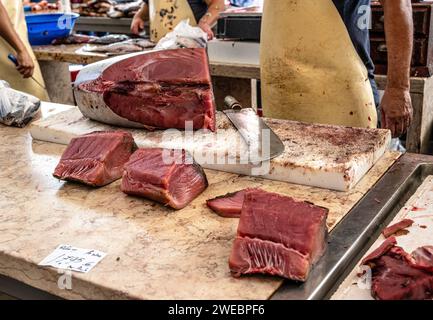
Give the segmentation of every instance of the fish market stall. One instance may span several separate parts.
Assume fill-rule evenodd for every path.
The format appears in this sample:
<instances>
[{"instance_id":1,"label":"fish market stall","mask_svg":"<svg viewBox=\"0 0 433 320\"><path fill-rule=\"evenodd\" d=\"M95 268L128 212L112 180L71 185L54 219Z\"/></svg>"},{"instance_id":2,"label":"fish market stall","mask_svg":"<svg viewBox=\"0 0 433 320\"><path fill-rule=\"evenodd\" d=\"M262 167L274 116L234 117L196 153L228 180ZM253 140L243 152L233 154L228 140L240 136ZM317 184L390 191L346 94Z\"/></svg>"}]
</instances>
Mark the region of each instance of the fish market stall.
<instances>
[{"instance_id":1,"label":"fish market stall","mask_svg":"<svg viewBox=\"0 0 433 320\"><path fill-rule=\"evenodd\" d=\"M61 145L33 140L28 131L11 128L1 127L2 150L0 160L4 169L1 174L2 184L6 186L1 202L1 225L7 227L1 234L0 274L63 298L86 299L111 298L153 298L270 299L283 283L281 279L270 277L252 277L237 279L231 277L227 263L237 224L237 220L221 218L205 206L206 199L251 186L294 196L329 208L328 227L338 233L342 220L360 201L401 155L387 152L363 179L349 192L341 192L322 189L216 171L206 171L211 186L188 207L177 212L150 202L128 197L119 192L119 182L114 183L105 188L92 190L75 184L60 182L51 175L65 147ZM39 267L38 263L60 243L71 243L78 247L99 249L107 253L107 257L89 274L73 274L71 290L61 290L57 285L59 275L55 269ZM75 108L44 103L42 125L47 125L46 121L59 122L59 113L52 118L52 114L61 111L69 112ZM63 127L74 128L74 121L63 123Z\"/></svg>"},{"instance_id":2,"label":"fish market stall","mask_svg":"<svg viewBox=\"0 0 433 320\"><path fill-rule=\"evenodd\" d=\"M266 2L264 19L260 0L230 1L235 7L221 13L228 1L200 2L203 12L193 24L198 8L187 1L150 1L148 5L141 0L76 0L71 8L68 0L61 2L62 13L42 13L59 5L27 4L31 10L42 14L27 14L29 41L40 64L51 100L21 92L7 81L0 81L0 260L0 301L4 294L17 299L124 300L424 300L433 299L433 218L433 156L417 154L426 152L433 121L429 91L433 78L410 77L409 48L404 49L407 58L405 86L393 88L385 75L375 77L380 90L388 86L381 104L382 124L377 124L377 99L373 72L360 56L349 30L339 19L346 13L336 11L332 2ZM295 30L305 17L313 25L285 43L287 30ZM20 49L7 56L21 74ZM116 34L134 16L133 33ZM405 133L407 153L394 151ZM144 18L150 19L151 38L143 30ZM268 20L284 11L293 19ZM260 49L260 41L271 47L266 53ZM323 38L317 40L322 51L317 51L316 38L323 29ZM59 25L63 19L70 20L66 29ZM238 9L247 2L254 6ZM53 28L43 32L38 26ZM275 28L275 39L269 36Z\"/></svg>"},{"instance_id":3,"label":"fish market stall","mask_svg":"<svg viewBox=\"0 0 433 320\"><path fill-rule=\"evenodd\" d=\"M308 246L315 258L301 254L298 245L282 234L297 228L298 220L290 218L291 224L279 231L294 257L300 257L302 264L290 266L297 272L294 276L283 265L270 263L282 277L313 283L320 278L309 275L311 267L325 251L328 229L336 231L351 210L401 155L387 151L391 136L387 130L354 128L301 123L284 120L260 119L251 109L215 112L207 54L204 47L139 53L104 60L83 68L76 79L75 93L79 108L42 103L43 115L26 129L2 128L2 162L6 196L0 201L2 224L8 226L2 236L1 274L51 294L65 298L157 298L270 299L284 282L280 277L238 277L251 271L244 269L243 243L250 242L249 237L241 237L236 225L245 225L243 213L239 220L222 217L208 208L210 199L224 199L226 194L252 187L264 199L275 199L277 204L304 208L306 215L299 215L302 229L314 223L307 235L319 245ZM244 141L242 123L258 133L260 128L271 128L275 149L271 154L254 155L254 138ZM101 259L74 267L67 290L58 281L58 269L71 268L74 263L63 265L63 256L71 257L71 253L84 251ZM194 154L193 162L166 162L165 150L182 149L181 158ZM253 247L264 245L285 250L278 235L271 241L254 242ZM191 118L195 132L183 131ZM232 96L225 101L231 107L239 104ZM164 118L158 112L161 105L174 106L164 110ZM320 215L320 220L304 219L307 215ZM245 204L251 196L247 190ZM178 284L175 288L167 277ZM175 60L179 68L172 69Z\"/></svg>"}]
</instances>

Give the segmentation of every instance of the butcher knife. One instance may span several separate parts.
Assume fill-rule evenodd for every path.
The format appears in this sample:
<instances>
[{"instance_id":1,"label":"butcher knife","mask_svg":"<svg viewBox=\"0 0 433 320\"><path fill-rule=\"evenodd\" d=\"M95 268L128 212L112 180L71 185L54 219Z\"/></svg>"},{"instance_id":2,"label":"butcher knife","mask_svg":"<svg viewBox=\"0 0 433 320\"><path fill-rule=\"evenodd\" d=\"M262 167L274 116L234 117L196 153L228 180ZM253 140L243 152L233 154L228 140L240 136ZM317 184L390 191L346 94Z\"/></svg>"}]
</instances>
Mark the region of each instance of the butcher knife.
<instances>
[{"instance_id":1,"label":"butcher knife","mask_svg":"<svg viewBox=\"0 0 433 320\"><path fill-rule=\"evenodd\" d=\"M257 114L252 108L243 108L241 104L232 96L227 96L224 101L227 108L229 109L223 111L225 114L236 128L248 146L251 162L256 163L270 160L284 153L285 147L282 141L268 125Z\"/></svg>"}]
</instances>

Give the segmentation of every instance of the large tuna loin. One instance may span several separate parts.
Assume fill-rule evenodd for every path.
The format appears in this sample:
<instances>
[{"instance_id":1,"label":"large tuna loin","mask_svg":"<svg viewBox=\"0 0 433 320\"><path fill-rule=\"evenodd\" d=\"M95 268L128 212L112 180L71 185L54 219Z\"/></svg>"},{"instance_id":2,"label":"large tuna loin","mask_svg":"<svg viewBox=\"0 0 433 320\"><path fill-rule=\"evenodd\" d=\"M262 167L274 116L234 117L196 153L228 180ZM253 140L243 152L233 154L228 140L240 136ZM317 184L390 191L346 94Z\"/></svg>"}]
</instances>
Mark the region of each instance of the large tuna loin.
<instances>
[{"instance_id":1,"label":"large tuna loin","mask_svg":"<svg viewBox=\"0 0 433 320\"><path fill-rule=\"evenodd\" d=\"M81 182L88 185L98 187L106 185L121 178L124 165L137 147L131 134L123 131L114 131L112 132L95 132L72 139L70 143L64 152L55 170L53 175L58 178L64 180Z\"/></svg>"},{"instance_id":2,"label":"large tuna loin","mask_svg":"<svg viewBox=\"0 0 433 320\"><path fill-rule=\"evenodd\" d=\"M234 242L229 262L229 266L233 276L237 277L243 274L254 274L258 273L278 276L297 281L305 281L313 264L317 262L324 252L326 247L327 230L326 223L328 210L306 202L298 201L292 198L262 191L246 192L236 238Z\"/></svg>"},{"instance_id":3,"label":"large tuna loin","mask_svg":"<svg viewBox=\"0 0 433 320\"><path fill-rule=\"evenodd\" d=\"M215 131L215 102L212 87L206 50L200 49L183 49L156 51L101 62L83 69L77 77L74 93L78 106L83 114L91 119L110 124L128 127L138 127L166 129L172 128L183 129L191 125L194 130L207 129Z\"/></svg>"},{"instance_id":4,"label":"large tuna loin","mask_svg":"<svg viewBox=\"0 0 433 320\"><path fill-rule=\"evenodd\" d=\"M125 168L122 180L121 190L127 194L147 198L176 209L181 209L185 207L208 187L208 182L205 174L203 170L192 158L186 151L182 150L156 149L138 149L131 157Z\"/></svg>"}]
</instances>

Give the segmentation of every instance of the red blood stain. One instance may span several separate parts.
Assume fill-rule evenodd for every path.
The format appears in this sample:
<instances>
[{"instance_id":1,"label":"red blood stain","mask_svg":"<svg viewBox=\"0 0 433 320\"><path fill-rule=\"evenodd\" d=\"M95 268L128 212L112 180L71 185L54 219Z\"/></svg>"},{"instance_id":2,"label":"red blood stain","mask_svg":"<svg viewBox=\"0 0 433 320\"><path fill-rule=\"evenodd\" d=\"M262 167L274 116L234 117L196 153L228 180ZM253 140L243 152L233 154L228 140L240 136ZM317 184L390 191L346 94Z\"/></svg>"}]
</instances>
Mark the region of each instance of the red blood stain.
<instances>
[{"instance_id":1,"label":"red blood stain","mask_svg":"<svg viewBox=\"0 0 433 320\"><path fill-rule=\"evenodd\" d=\"M427 229L427 226L425 225L420 225L419 227L423 229Z\"/></svg>"},{"instance_id":2,"label":"red blood stain","mask_svg":"<svg viewBox=\"0 0 433 320\"><path fill-rule=\"evenodd\" d=\"M426 209L425 208L421 208L414 206L411 211L416 212L425 211Z\"/></svg>"},{"instance_id":3,"label":"red blood stain","mask_svg":"<svg viewBox=\"0 0 433 320\"><path fill-rule=\"evenodd\" d=\"M372 120L371 117L368 117L368 119L371 123Z\"/></svg>"}]
</instances>

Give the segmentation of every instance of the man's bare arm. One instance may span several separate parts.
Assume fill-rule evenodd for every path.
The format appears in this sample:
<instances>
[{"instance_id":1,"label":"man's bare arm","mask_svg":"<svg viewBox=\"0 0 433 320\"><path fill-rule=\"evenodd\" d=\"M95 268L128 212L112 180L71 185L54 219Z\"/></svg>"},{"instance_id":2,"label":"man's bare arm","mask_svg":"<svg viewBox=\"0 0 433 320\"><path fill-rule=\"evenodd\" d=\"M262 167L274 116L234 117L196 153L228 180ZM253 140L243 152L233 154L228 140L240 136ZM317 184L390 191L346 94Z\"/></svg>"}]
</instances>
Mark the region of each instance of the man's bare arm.
<instances>
[{"instance_id":1,"label":"man's bare arm","mask_svg":"<svg viewBox=\"0 0 433 320\"><path fill-rule=\"evenodd\" d=\"M136 13L133 18L131 25L131 31L133 34L137 34L137 35L144 30L144 25L145 21L149 20L149 7L147 3L143 3L141 7Z\"/></svg>"},{"instance_id":2,"label":"man's bare arm","mask_svg":"<svg viewBox=\"0 0 433 320\"><path fill-rule=\"evenodd\" d=\"M410 70L413 46L413 24L411 0L379 0L384 7L385 17L385 29L388 52L388 74L387 85L384 97L381 104L382 114L382 127L390 129L393 133L393 137L398 137L405 133L409 127L411 123L413 115L412 105L409 91L410 89Z\"/></svg>"},{"instance_id":3,"label":"man's bare arm","mask_svg":"<svg viewBox=\"0 0 433 320\"><path fill-rule=\"evenodd\" d=\"M17 69L25 78L32 76L34 68L34 64L24 44L21 40L18 35L15 31L13 26L10 20L7 11L0 0L0 36L6 40L11 46L16 51L17 55L18 64Z\"/></svg>"},{"instance_id":4,"label":"man's bare arm","mask_svg":"<svg viewBox=\"0 0 433 320\"><path fill-rule=\"evenodd\" d=\"M223 11L225 6L224 1L225 0L209 0L207 1L208 9L206 13L201 19L198 23L201 29L205 31L208 35L208 39L211 40L214 36L214 35L211 29L214 24L216 23L219 18L219 14Z\"/></svg>"}]
</instances>

